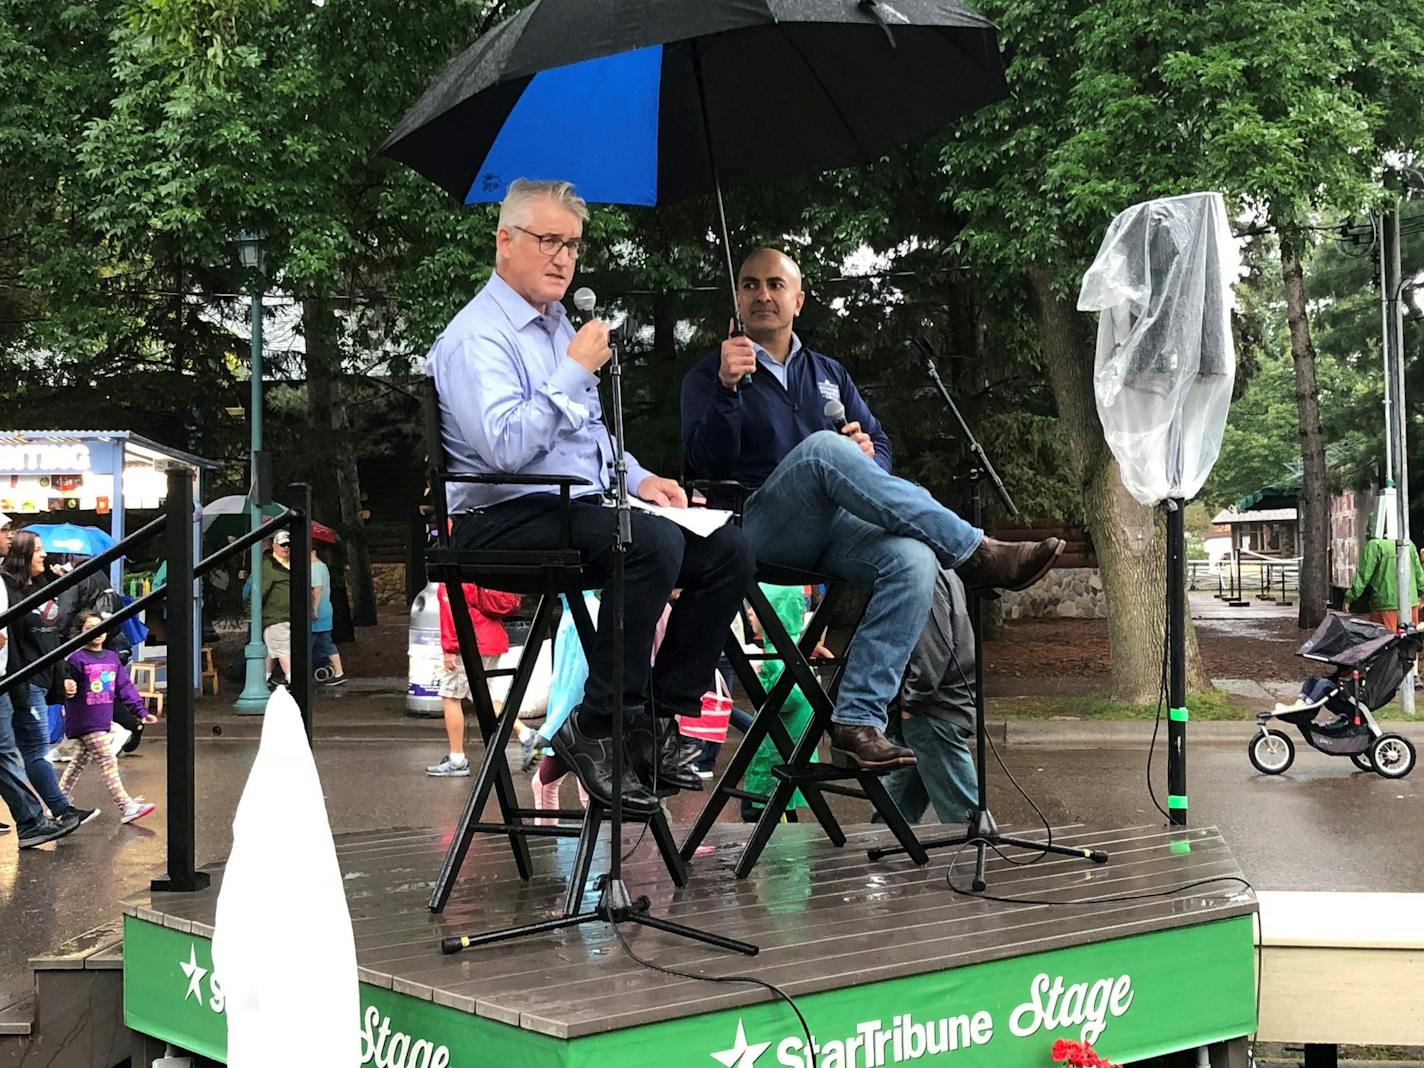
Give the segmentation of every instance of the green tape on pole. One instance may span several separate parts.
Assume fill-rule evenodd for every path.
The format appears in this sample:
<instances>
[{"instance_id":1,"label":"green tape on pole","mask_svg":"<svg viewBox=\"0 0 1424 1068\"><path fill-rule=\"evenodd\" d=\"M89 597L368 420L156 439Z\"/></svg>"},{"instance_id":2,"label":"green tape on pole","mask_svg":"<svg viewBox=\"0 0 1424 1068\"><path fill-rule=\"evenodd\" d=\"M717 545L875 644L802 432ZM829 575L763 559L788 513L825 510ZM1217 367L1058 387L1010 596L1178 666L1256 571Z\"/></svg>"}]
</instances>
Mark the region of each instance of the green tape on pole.
<instances>
[{"instance_id":1,"label":"green tape on pole","mask_svg":"<svg viewBox=\"0 0 1424 1068\"><path fill-rule=\"evenodd\" d=\"M1188 807L1188 800L1186 795L1169 795L1167 800L1169 809L1175 810L1179 809L1185 811Z\"/></svg>"},{"instance_id":2,"label":"green tape on pole","mask_svg":"<svg viewBox=\"0 0 1424 1068\"><path fill-rule=\"evenodd\" d=\"M1173 721L1183 722L1187 722L1189 718L1189 710L1185 707L1173 708L1169 709L1169 719Z\"/></svg>"},{"instance_id":3,"label":"green tape on pole","mask_svg":"<svg viewBox=\"0 0 1424 1068\"><path fill-rule=\"evenodd\" d=\"M1174 854L1189 854L1191 851L1191 842L1183 840L1179 840L1169 843L1169 851Z\"/></svg>"}]
</instances>

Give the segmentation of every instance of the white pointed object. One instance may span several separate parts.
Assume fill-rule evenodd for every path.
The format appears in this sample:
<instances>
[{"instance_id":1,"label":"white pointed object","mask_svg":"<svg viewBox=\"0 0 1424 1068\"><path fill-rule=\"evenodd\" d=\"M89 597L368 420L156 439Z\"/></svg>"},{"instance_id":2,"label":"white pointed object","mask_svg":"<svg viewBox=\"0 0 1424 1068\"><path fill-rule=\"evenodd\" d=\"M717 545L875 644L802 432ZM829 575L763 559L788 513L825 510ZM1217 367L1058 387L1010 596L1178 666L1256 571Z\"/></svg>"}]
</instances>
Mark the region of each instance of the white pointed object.
<instances>
[{"instance_id":1,"label":"white pointed object","mask_svg":"<svg viewBox=\"0 0 1424 1068\"><path fill-rule=\"evenodd\" d=\"M212 951L215 976L222 986L227 1024L227 1065L231 1068L270 1068L274 1065L301 1065L305 1068L352 1068L361 1062L359 990L353 931L319 778L296 703L284 686L273 692L266 711L259 748L233 820L233 845L218 897Z\"/></svg>"}]
</instances>

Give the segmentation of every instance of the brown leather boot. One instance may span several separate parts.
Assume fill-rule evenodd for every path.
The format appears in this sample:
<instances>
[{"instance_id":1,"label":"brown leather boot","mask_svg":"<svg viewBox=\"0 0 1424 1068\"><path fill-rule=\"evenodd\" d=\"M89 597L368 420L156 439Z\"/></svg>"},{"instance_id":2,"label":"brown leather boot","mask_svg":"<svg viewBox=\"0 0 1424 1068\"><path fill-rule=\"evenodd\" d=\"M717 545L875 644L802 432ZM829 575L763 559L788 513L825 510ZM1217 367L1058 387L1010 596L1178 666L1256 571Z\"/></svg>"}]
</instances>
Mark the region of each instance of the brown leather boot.
<instances>
[{"instance_id":1,"label":"brown leather boot","mask_svg":"<svg viewBox=\"0 0 1424 1068\"><path fill-rule=\"evenodd\" d=\"M885 769L915 765L917 761L913 751L892 742L876 727L864 725L849 725L833 723L830 734L830 753L833 764L842 767L858 767L868 769Z\"/></svg>"},{"instance_id":2,"label":"brown leather boot","mask_svg":"<svg viewBox=\"0 0 1424 1068\"><path fill-rule=\"evenodd\" d=\"M999 541L985 536L970 558L955 570L967 589L994 588L1013 591L1026 589L1041 580L1051 568L1063 550L1065 542L1055 536L1035 543Z\"/></svg>"}]
</instances>

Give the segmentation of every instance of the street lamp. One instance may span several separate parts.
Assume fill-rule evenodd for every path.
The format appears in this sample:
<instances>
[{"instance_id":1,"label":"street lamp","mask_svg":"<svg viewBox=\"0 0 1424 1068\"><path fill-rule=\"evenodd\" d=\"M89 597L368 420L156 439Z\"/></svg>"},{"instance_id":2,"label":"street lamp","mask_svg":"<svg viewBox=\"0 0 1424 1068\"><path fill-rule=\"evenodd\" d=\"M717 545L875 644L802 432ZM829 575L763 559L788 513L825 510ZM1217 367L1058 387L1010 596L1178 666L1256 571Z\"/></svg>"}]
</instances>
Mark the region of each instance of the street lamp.
<instances>
[{"instance_id":1,"label":"street lamp","mask_svg":"<svg viewBox=\"0 0 1424 1068\"><path fill-rule=\"evenodd\" d=\"M255 530L263 520L259 488L262 459L263 433L262 317L265 254L262 243L266 235L262 232L241 231L233 240L241 265L251 278L250 439L250 481L249 506L252 512L251 529ZM250 636L244 651L246 667L244 688L234 704L238 714L262 714L265 710L269 696L265 663L267 650L263 640L261 615L262 547L259 542L251 548L249 612L250 616Z\"/></svg>"}]
</instances>

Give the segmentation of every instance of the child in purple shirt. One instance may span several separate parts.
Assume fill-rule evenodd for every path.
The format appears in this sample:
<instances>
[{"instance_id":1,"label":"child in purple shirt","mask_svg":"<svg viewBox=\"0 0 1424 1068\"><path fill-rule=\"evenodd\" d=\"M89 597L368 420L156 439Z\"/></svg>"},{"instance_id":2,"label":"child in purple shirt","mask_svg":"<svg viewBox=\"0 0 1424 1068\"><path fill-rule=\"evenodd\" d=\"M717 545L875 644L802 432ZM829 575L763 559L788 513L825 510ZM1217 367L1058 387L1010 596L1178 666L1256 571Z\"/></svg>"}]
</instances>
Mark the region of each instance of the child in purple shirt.
<instances>
[{"instance_id":1,"label":"child in purple shirt","mask_svg":"<svg viewBox=\"0 0 1424 1068\"><path fill-rule=\"evenodd\" d=\"M61 778L61 789L67 793L91 760L98 764L106 786L121 811L121 822L130 823L151 813L157 807L141 798L131 797L123 787L115 758L111 751L109 732L112 726L115 701L119 702L141 723L155 722L117 655L104 648L105 635L97 635L95 639L66 659L69 675L76 683L76 693L65 702L65 737L79 740L80 748ZM102 623L102 616L95 612L81 612L76 620L76 633L89 631Z\"/></svg>"}]
</instances>

